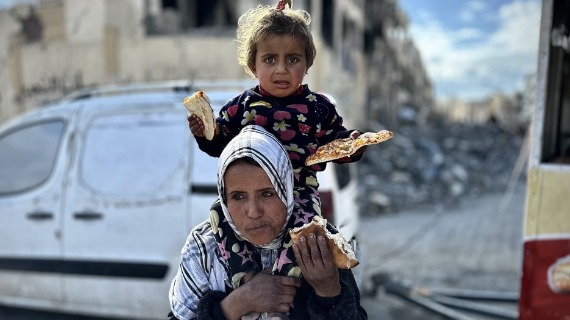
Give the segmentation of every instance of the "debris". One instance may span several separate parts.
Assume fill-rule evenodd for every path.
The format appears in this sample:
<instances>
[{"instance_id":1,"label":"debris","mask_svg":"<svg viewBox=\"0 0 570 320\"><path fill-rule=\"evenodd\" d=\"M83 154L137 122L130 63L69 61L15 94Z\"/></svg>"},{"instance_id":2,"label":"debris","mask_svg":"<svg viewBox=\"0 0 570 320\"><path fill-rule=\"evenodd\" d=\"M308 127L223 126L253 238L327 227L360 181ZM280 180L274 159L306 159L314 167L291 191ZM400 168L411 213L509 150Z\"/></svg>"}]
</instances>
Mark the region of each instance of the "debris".
<instances>
[{"instance_id":1,"label":"debris","mask_svg":"<svg viewBox=\"0 0 570 320\"><path fill-rule=\"evenodd\" d=\"M496 123L492 123L472 125L452 122L433 116L426 126L410 125L394 130L394 138L374 148L369 148L357 166L363 194L369 195L365 200L362 214L375 214L399 210L429 204L456 205L462 197L475 197L491 191L506 189L512 171L524 141L524 134L516 133Z\"/></svg>"}]
</instances>

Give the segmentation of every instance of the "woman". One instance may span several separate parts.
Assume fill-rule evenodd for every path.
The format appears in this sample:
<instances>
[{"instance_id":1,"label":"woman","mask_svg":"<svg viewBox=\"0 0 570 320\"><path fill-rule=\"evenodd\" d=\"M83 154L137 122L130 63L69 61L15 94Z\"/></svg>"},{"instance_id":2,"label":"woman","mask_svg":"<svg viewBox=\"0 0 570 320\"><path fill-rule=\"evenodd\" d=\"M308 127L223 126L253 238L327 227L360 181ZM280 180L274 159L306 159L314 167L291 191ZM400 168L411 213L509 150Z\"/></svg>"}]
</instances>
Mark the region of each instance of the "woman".
<instances>
[{"instance_id":1,"label":"woman","mask_svg":"<svg viewBox=\"0 0 570 320\"><path fill-rule=\"evenodd\" d=\"M314 235L302 240L299 246L293 245L288 233L289 229L306 223L311 217L294 206L293 179L293 170L287 153L278 140L261 127L253 125L245 128L229 143L220 156L218 167L218 188L220 199L212 208L210 220L200 224L193 229L182 250L181 264L170 288L171 319L294 319L367 319L366 313L360 305L360 296L351 270L340 270L335 267L325 240Z\"/></svg>"}]
</instances>

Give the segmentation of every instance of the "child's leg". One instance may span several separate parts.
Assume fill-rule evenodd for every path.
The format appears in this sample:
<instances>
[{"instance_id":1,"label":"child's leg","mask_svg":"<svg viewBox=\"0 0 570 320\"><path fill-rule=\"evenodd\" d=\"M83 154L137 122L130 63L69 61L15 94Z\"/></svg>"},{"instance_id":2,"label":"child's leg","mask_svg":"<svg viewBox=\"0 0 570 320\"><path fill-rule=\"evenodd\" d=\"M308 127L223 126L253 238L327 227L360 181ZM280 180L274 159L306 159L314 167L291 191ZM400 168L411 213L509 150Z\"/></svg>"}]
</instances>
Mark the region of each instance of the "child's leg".
<instances>
[{"instance_id":1,"label":"child's leg","mask_svg":"<svg viewBox=\"0 0 570 320\"><path fill-rule=\"evenodd\" d=\"M318 190L312 187L303 186L305 187L294 187L295 198L295 202L299 209L294 211L293 215L295 227L298 227L305 223L309 223L314 215L322 216L321 206L320 195ZM327 229L334 234L339 232L333 224L333 221L328 221ZM302 224L298 223L302 222Z\"/></svg>"},{"instance_id":2,"label":"child's leg","mask_svg":"<svg viewBox=\"0 0 570 320\"><path fill-rule=\"evenodd\" d=\"M312 217L316 215L321 216L321 205L319 193L315 188L311 187L303 186L305 187L294 187L295 202L299 209L294 212L295 225L301 220L305 223L309 223L312 219Z\"/></svg>"}]
</instances>

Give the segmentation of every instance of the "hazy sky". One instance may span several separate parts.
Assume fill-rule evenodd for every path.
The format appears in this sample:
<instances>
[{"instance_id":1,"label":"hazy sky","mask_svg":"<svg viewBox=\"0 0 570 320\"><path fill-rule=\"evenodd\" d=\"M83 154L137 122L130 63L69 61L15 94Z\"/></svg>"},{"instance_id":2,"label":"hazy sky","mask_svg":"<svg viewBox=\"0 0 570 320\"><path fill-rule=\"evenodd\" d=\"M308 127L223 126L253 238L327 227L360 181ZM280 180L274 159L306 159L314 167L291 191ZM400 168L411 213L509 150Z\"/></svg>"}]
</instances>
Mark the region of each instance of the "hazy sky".
<instances>
[{"instance_id":1,"label":"hazy sky","mask_svg":"<svg viewBox=\"0 0 570 320\"><path fill-rule=\"evenodd\" d=\"M15 4L22 3L26 3L30 2L32 3L36 1L34 0L0 0L0 8L6 8L11 6Z\"/></svg>"},{"instance_id":2,"label":"hazy sky","mask_svg":"<svg viewBox=\"0 0 570 320\"><path fill-rule=\"evenodd\" d=\"M410 18L410 32L423 57L424 62L433 81L435 90L438 98L456 97L470 99L476 99L498 90L509 92L522 88L524 76L536 72L541 5L540 0L467 0L463 1L451 0L399 0L400 5Z\"/></svg>"}]
</instances>

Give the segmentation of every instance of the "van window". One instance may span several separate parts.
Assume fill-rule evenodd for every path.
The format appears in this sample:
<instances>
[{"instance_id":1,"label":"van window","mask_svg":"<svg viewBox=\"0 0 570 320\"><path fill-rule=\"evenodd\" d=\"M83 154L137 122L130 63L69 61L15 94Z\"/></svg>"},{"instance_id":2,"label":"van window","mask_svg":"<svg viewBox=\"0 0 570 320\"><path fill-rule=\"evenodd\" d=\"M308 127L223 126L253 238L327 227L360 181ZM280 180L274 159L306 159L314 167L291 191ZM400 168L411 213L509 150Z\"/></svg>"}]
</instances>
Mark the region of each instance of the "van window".
<instances>
[{"instance_id":1,"label":"van window","mask_svg":"<svg viewBox=\"0 0 570 320\"><path fill-rule=\"evenodd\" d=\"M137 114L103 116L96 118L88 127L85 139L85 147L79 169L82 182L94 191L102 194L117 195L136 195L151 194L168 183L178 174L184 174L184 162L187 156L189 135L185 121L180 120L180 116L171 114Z\"/></svg>"},{"instance_id":2,"label":"van window","mask_svg":"<svg viewBox=\"0 0 570 320\"><path fill-rule=\"evenodd\" d=\"M64 131L65 123L61 120L55 120L51 121L36 123L15 129L0 137L0 194L19 192L37 186L47 180L51 173L55 165L59 147Z\"/></svg>"}]
</instances>

